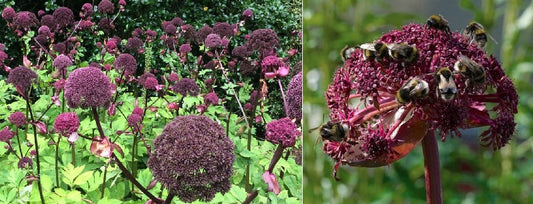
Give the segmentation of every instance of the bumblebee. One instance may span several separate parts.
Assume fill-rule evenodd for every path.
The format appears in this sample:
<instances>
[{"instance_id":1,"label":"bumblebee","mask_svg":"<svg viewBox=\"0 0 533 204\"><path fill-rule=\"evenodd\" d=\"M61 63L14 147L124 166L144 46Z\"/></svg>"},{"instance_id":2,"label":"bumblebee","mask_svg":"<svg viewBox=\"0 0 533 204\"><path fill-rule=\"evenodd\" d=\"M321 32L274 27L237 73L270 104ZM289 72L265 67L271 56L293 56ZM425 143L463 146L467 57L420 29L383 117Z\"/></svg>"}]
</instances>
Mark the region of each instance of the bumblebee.
<instances>
[{"instance_id":1,"label":"bumblebee","mask_svg":"<svg viewBox=\"0 0 533 204\"><path fill-rule=\"evenodd\" d=\"M351 58L352 53L356 50L355 49L354 47L349 47L347 44L341 51L341 53L340 53L342 61L344 62L348 59Z\"/></svg>"},{"instance_id":2,"label":"bumblebee","mask_svg":"<svg viewBox=\"0 0 533 204\"><path fill-rule=\"evenodd\" d=\"M387 54L388 48L386 44L379 42L375 43L366 43L359 46L359 48L363 50L363 59L365 60L369 60L373 59L377 61L377 62L381 62L382 58L386 56Z\"/></svg>"},{"instance_id":3,"label":"bumblebee","mask_svg":"<svg viewBox=\"0 0 533 204\"><path fill-rule=\"evenodd\" d=\"M480 85L484 83L486 78L486 74L484 68L480 65L471 59L463 55L459 55L457 62L454 65L454 70L455 72L459 72L462 76L467 78L466 82L466 86L472 85L475 86Z\"/></svg>"},{"instance_id":4,"label":"bumblebee","mask_svg":"<svg viewBox=\"0 0 533 204\"><path fill-rule=\"evenodd\" d=\"M438 85L437 86L437 95L445 101L449 101L453 99L456 95L458 91L453 77L454 76L451 70L447 67L441 67L435 75L435 79Z\"/></svg>"},{"instance_id":5,"label":"bumblebee","mask_svg":"<svg viewBox=\"0 0 533 204\"><path fill-rule=\"evenodd\" d=\"M316 128L310 129L310 132L315 130L318 129L320 130L320 135L324 141L325 138L327 140L340 142L341 141L345 138L349 130L349 126L345 124L341 124L341 122L334 122L328 121L328 122Z\"/></svg>"},{"instance_id":6,"label":"bumblebee","mask_svg":"<svg viewBox=\"0 0 533 204\"><path fill-rule=\"evenodd\" d=\"M426 26L427 26L434 29L443 30L447 32L447 33L451 33L448 25L448 21L441 15L432 15L427 19Z\"/></svg>"},{"instance_id":7,"label":"bumblebee","mask_svg":"<svg viewBox=\"0 0 533 204\"><path fill-rule=\"evenodd\" d=\"M388 53L391 58L395 60L398 60L402 62L402 66L415 62L419 57L419 53L417 49L414 45L412 46L411 46L406 43L395 43L393 44L387 45L388 49Z\"/></svg>"},{"instance_id":8,"label":"bumblebee","mask_svg":"<svg viewBox=\"0 0 533 204\"><path fill-rule=\"evenodd\" d=\"M410 103L413 99L421 99L426 97L429 91L429 87L427 82L417 77L416 77L409 79L397 92L396 97L396 101L401 104L406 104Z\"/></svg>"},{"instance_id":9,"label":"bumblebee","mask_svg":"<svg viewBox=\"0 0 533 204\"><path fill-rule=\"evenodd\" d=\"M477 43L481 48L484 48L487 42L487 37L494 39L488 34L487 34L484 28L481 24L474 21L473 21L468 24L463 33L466 36L471 39L471 43L473 41Z\"/></svg>"}]
</instances>

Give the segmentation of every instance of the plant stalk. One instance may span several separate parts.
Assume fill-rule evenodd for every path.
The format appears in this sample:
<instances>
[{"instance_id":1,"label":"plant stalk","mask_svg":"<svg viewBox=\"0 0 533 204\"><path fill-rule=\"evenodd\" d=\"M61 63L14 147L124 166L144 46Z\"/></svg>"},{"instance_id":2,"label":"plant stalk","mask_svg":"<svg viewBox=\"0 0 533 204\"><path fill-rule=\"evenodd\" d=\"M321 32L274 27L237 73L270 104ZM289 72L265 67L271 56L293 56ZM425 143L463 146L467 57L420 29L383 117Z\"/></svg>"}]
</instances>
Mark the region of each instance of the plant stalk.
<instances>
[{"instance_id":1,"label":"plant stalk","mask_svg":"<svg viewBox=\"0 0 533 204\"><path fill-rule=\"evenodd\" d=\"M278 77L277 79L281 93L284 105L285 115L287 118L288 116L288 110L286 98L285 96L283 87L280 79Z\"/></svg>"},{"instance_id":2,"label":"plant stalk","mask_svg":"<svg viewBox=\"0 0 533 204\"><path fill-rule=\"evenodd\" d=\"M39 194L41 201L41 203L45 203L42 189L42 185L40 181L40 166L39 150L37 134L37 128L35 124L34 117L30 104L29 99L29 92L26 97L24 97L26 100L27 111L30 113L31 122L33 129L34 141L35 145L37 169L37 176L39 179L38 181L37 179L38 184Z\"/></svg>"},{"instance_id":3,"label":"plant stalk","mask_svg":"<svg viewBox=\"0 0 533 204\"><path fill-rule=\"evenodd\" d=\"M60 186L59 181L59 176L58 171L59 171L58 167L59 153L58 155L60 141L62 136L60 134L56 144L55 159L55 169L56 181L56 185L59 189Z\"/></svg>"},{"instance_id":4,"label":"plant stalk","mask_svg":"<svg viewBox=\"0 0 533 204\"><path fill-rule=\"evenodd\" d=\"M427 204L442 204L442 190L440 178L440 170L438 150L438 146L434 131L429 131L424 137L422 141L422 146L424 158L425 174L425 181Z\"/></svg>"}]
</instances>

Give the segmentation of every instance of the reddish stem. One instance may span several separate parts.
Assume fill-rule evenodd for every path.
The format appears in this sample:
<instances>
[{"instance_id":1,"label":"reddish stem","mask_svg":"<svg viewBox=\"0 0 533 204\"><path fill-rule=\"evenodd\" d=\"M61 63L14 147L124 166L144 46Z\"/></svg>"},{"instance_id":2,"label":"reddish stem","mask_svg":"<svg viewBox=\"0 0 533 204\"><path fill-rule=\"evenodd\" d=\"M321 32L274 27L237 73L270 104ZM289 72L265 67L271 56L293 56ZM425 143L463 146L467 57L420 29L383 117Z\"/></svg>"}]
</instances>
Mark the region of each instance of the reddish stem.
<instances>
[{"instance_id":1,"label":"reddish stem","mask_svg":"<svg viewBox=\"0 0 533 204\"><path fill-rule=\"evenodd\" d=\"M425 181L427 204L442 204L442 190L440 178L440 170L438 150L438 146L434 131L429 131L424 137L422 141L422 145L424 158L425 172Z\"/></svg>"},{"instance_id":2,"label":"reddish stem","mask_svg":"<svg viewBox=\"0 0 533 204\"><path fill-rule=\"evenodd\" d=\"M256 190L255 189L252 193L248 194L247 198L245 200L242 204L248 204L252 202L250 201L253 201L258 195L258 191Z\"/></svg>"}]
</instances>

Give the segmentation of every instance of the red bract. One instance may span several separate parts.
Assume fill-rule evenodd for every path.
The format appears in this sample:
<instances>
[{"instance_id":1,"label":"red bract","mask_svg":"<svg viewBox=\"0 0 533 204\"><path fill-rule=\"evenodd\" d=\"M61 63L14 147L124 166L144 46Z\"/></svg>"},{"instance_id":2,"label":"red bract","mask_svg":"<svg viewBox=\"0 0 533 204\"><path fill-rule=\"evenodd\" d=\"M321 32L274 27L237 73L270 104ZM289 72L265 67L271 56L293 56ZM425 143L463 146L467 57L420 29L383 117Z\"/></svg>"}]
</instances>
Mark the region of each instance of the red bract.
<instances>
[{"instance_id":1,"label":"red bract","mask_svg":"<svg viewBox=\"0 0 533 204\"><path fill-rule=\"evenodd\" d=\"M109 158L112 155L113 151L114 148L112 144L106 136L101 137L95 136L91 144L90 149L91 153L97 156Z\"/></svg>"},{"instance_id":2,"label":"red bract","mask_svg":"<svg viewBox=\"0 0 533 204\"><path fill-rule=\"evenodd\" d=\"M410 152L428 131L438 130L444 142L448 134L460 136L459 129L463 129L484 126L491 127L480 136L483 145L496 150L504 146L513 134L515 128L514 115L517 111L518 95L511 80L506 77L498 61L492 55L487 57L485 51L458 32L450 33L417 24L410 24L402 28L383 35L376 43L383 43L390 48L393 44L402 43L416 47L419 55L417 60L410 63L390 57L390 52L381 59L363 58L364 50L356 49L346 61L344 66L337 70L326 94L331 122L348 126L340 141L324 139L324 151L340 164L370 167L387 165L401 158ZM439 71L444 67L454 70L454 66L460 56L464 56L479 64L485 75L482 80L475 81L459 69L452 71L449 79L456 84L457 93L446 101L439 91ZM427 82L428 88L425 97L413 97L410 101L400 103L397 94L411 79L417 79ZM493 109L486 108L488 103L496 104ZM495 93L488 93L488 87L494 87Z\"/></svg>"}]
</instances>

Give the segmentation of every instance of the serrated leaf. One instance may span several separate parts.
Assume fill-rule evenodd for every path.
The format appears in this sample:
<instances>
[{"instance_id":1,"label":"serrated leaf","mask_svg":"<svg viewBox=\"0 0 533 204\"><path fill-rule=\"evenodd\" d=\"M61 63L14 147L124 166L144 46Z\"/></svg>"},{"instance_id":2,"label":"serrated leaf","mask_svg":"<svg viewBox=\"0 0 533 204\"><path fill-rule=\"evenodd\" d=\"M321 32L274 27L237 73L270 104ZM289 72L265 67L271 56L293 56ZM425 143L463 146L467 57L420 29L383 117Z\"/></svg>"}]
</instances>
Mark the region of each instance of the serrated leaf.
<instances>
[{"instance_id":1,"label":"serrated leaf","mask_svg":"<svg viewBox=\"0 0 533 204\"><path fill-rule=\"evenodd\" d=\"M77 177L76 178L74 182L74 185L81 185L86 183L92 176L93 175L93 171L87 171L89 172L85 172L81 174Z\"/></svg>"},{"instance_id":2,"label":"serrated leaf","mask_svg":"<svg viewBox=\"0 0 533 204\"><path fill-rule=\"evenodd\" d=\"M245 158L252 158L254 155L255 154L250 151L246 149L243 150L238 154Z\"/></svg>"}]
</instances>

